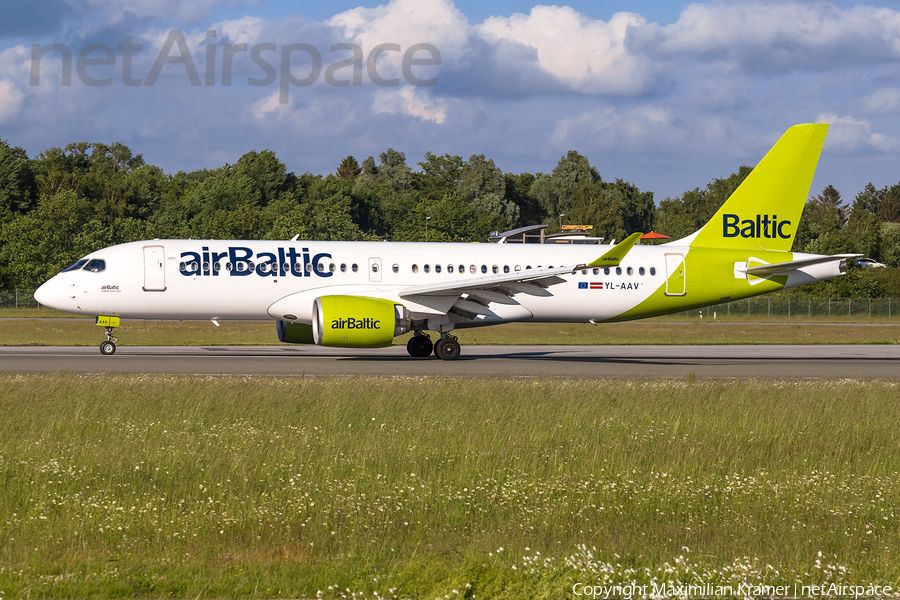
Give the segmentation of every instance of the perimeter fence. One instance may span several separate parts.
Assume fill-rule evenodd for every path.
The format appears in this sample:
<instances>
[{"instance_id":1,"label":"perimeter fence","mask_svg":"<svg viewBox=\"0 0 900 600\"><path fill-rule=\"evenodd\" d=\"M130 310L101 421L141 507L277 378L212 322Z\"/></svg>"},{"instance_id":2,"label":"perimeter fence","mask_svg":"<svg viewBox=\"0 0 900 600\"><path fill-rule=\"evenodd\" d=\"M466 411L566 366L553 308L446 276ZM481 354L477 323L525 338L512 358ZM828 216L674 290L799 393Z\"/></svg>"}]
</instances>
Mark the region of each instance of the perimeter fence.
<instances>
[{"instance_id":1,"label":"perimeter fence","mask_svg":"<svg viewBox=\"0 0 900 600\"><path fill-rule=\"evenodd\" d=\"M731 318L743 316L752 317L784 317L800 319L807 318L900 318L900 300L888 298L848 298L838 299L830 298L761 296L676 313L681 316L712 318Z\"/></svg>"}]
</instances>

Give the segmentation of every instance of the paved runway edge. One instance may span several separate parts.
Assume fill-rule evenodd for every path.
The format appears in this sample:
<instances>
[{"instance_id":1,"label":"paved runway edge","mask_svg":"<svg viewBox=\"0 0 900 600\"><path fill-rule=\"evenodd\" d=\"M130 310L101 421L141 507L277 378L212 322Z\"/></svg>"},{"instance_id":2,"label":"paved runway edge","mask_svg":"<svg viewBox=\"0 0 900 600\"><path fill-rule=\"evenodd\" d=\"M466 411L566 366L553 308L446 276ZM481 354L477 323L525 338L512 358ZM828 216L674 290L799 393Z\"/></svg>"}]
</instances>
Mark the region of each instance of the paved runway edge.
<instances>
[{"instance_id":1,"label":"paved runway edge","mask_svg":"<svg viewBox=\"0 0 900 600\"><path fill-rule=\"evenodd\" d=\"M610 345L606 346L465 346L458 361L441 361L435 358L412 359L401 346L379 349L354 350L304 346L206 346L200 347L120 346L115 356L101 356L96 347L0 347L0 372L33 373L71 372L76 373L172 373L206 375L251 375L322 376L345 375L380 376L461 376L600 378L665 378L694 376L702 378L735 378L758 377L781 379L814 378L900 378L900 345L797 345L629 346Z\"/></svg>"}]
</instances>

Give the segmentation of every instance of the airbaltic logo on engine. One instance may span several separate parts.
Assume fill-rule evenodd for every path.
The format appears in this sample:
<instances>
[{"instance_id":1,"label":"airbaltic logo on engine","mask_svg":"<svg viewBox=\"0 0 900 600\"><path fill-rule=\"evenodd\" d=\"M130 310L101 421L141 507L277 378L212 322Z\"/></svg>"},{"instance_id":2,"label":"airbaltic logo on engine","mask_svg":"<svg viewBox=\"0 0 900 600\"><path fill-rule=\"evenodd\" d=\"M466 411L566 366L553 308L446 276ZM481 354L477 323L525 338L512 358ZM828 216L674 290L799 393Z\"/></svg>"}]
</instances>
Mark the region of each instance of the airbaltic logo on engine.
<instances>
[{"instance_id":1,"label":"airbaltic logo on engine","mask_svg":"<svg viewBox=\"0 0 900 600\"><path fill-rule=\"evenodd\" d=\"M785 233L784 226L790 227L791 221L784 220L779 222L776 215L756 215L755 221L751 219L740 220L739 216L735 214L723 214L723 237L728 238L738 237L747 238L775 238L790 239L790 233Z\"/></svg>"},{"instance_id":2,"label":"airbaltic logo on engine","mask_svg":"<svg viewBox=\"0 0 900 600\"><path fill-rule=\"evenodd\" d=\"M308 248L276 248L277 254L273 252L261 252L254 254L252 249L245 247L230 247L223 252L210 251L208 247L203 247L201 252L181 252L180 274L187 276L217 276L221 275L238 276L258 275L264 277L286 276L291 275L297 277L330 277L334 274L320 262L324 259L331 259L331 254L327 253L312 254ZM227 259L226 263L221 262Z\"/></svg>"},{"instance_id":3,"label":"airbaltic logo on engine","mask_svg":"<svg viewBox=\"0 0 900 600\"><path fill-rule=\"evenodd\" d=\"M380 329L380 320L369 318L358 319L350 318L345 319L337 319L332 321L331 328L333 330L356 329L356 330L369 329Z\"/></svg>"}]
</instances>

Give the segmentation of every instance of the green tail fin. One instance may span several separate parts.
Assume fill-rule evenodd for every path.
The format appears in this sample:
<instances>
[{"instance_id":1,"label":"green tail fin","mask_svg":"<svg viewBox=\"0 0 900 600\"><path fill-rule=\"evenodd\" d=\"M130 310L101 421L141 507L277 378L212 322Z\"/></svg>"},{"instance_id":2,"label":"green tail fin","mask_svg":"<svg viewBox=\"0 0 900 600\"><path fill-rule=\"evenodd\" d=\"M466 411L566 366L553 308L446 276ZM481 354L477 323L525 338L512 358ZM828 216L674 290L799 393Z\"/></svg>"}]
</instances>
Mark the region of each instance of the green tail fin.
<instances>
[{"instance_id":1,"label":"green tail fin","mask_svg":"<svg viewBox=\"0 0 900 600\"><path fill-rule=\"evenodd\" d=\"M704 247L790 251L809 191L828 128L828 124L804 124L791 127L771 149L707 224L692 236L685 239L693 247Z\"/></svg>"}]
</instances>

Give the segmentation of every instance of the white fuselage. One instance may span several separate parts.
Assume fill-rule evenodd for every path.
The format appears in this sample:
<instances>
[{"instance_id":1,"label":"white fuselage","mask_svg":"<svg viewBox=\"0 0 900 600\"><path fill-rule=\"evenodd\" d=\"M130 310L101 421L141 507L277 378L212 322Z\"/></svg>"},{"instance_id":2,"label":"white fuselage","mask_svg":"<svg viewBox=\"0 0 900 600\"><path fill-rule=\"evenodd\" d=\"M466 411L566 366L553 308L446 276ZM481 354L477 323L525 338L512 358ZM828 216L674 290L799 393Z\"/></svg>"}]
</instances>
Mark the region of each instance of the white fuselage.
<instances>
[{"instance_id":1,"label":"white fuselage","mask_svg":"<svg viewBox=\"0 0 900 600\"><path fill-rule=\"evenodd\" d=\"M589 262L612 246L584 245L348 242L179 240L155 240L118 245L92 253L85 259L103 259L106 268L98 272L76 270L60 273L42 286L35 295L39 302L64 311L88 315L109 315L135 319L238 320L282 319L285 313L294 315L298 321L310 321L312 303L317 296L340 294L364 295L398 300L397 292L411 286L464 280L537 268L575 266ZM587 268L562 276L566 282L552 287L552 296L516 295L517 306L492 306L498 314L490 323L519 320L577 322L608 319L638 304L666 281L666 254L686 254L689 248L634 246L619 268Z\"/></svg>"}]
</instances>

